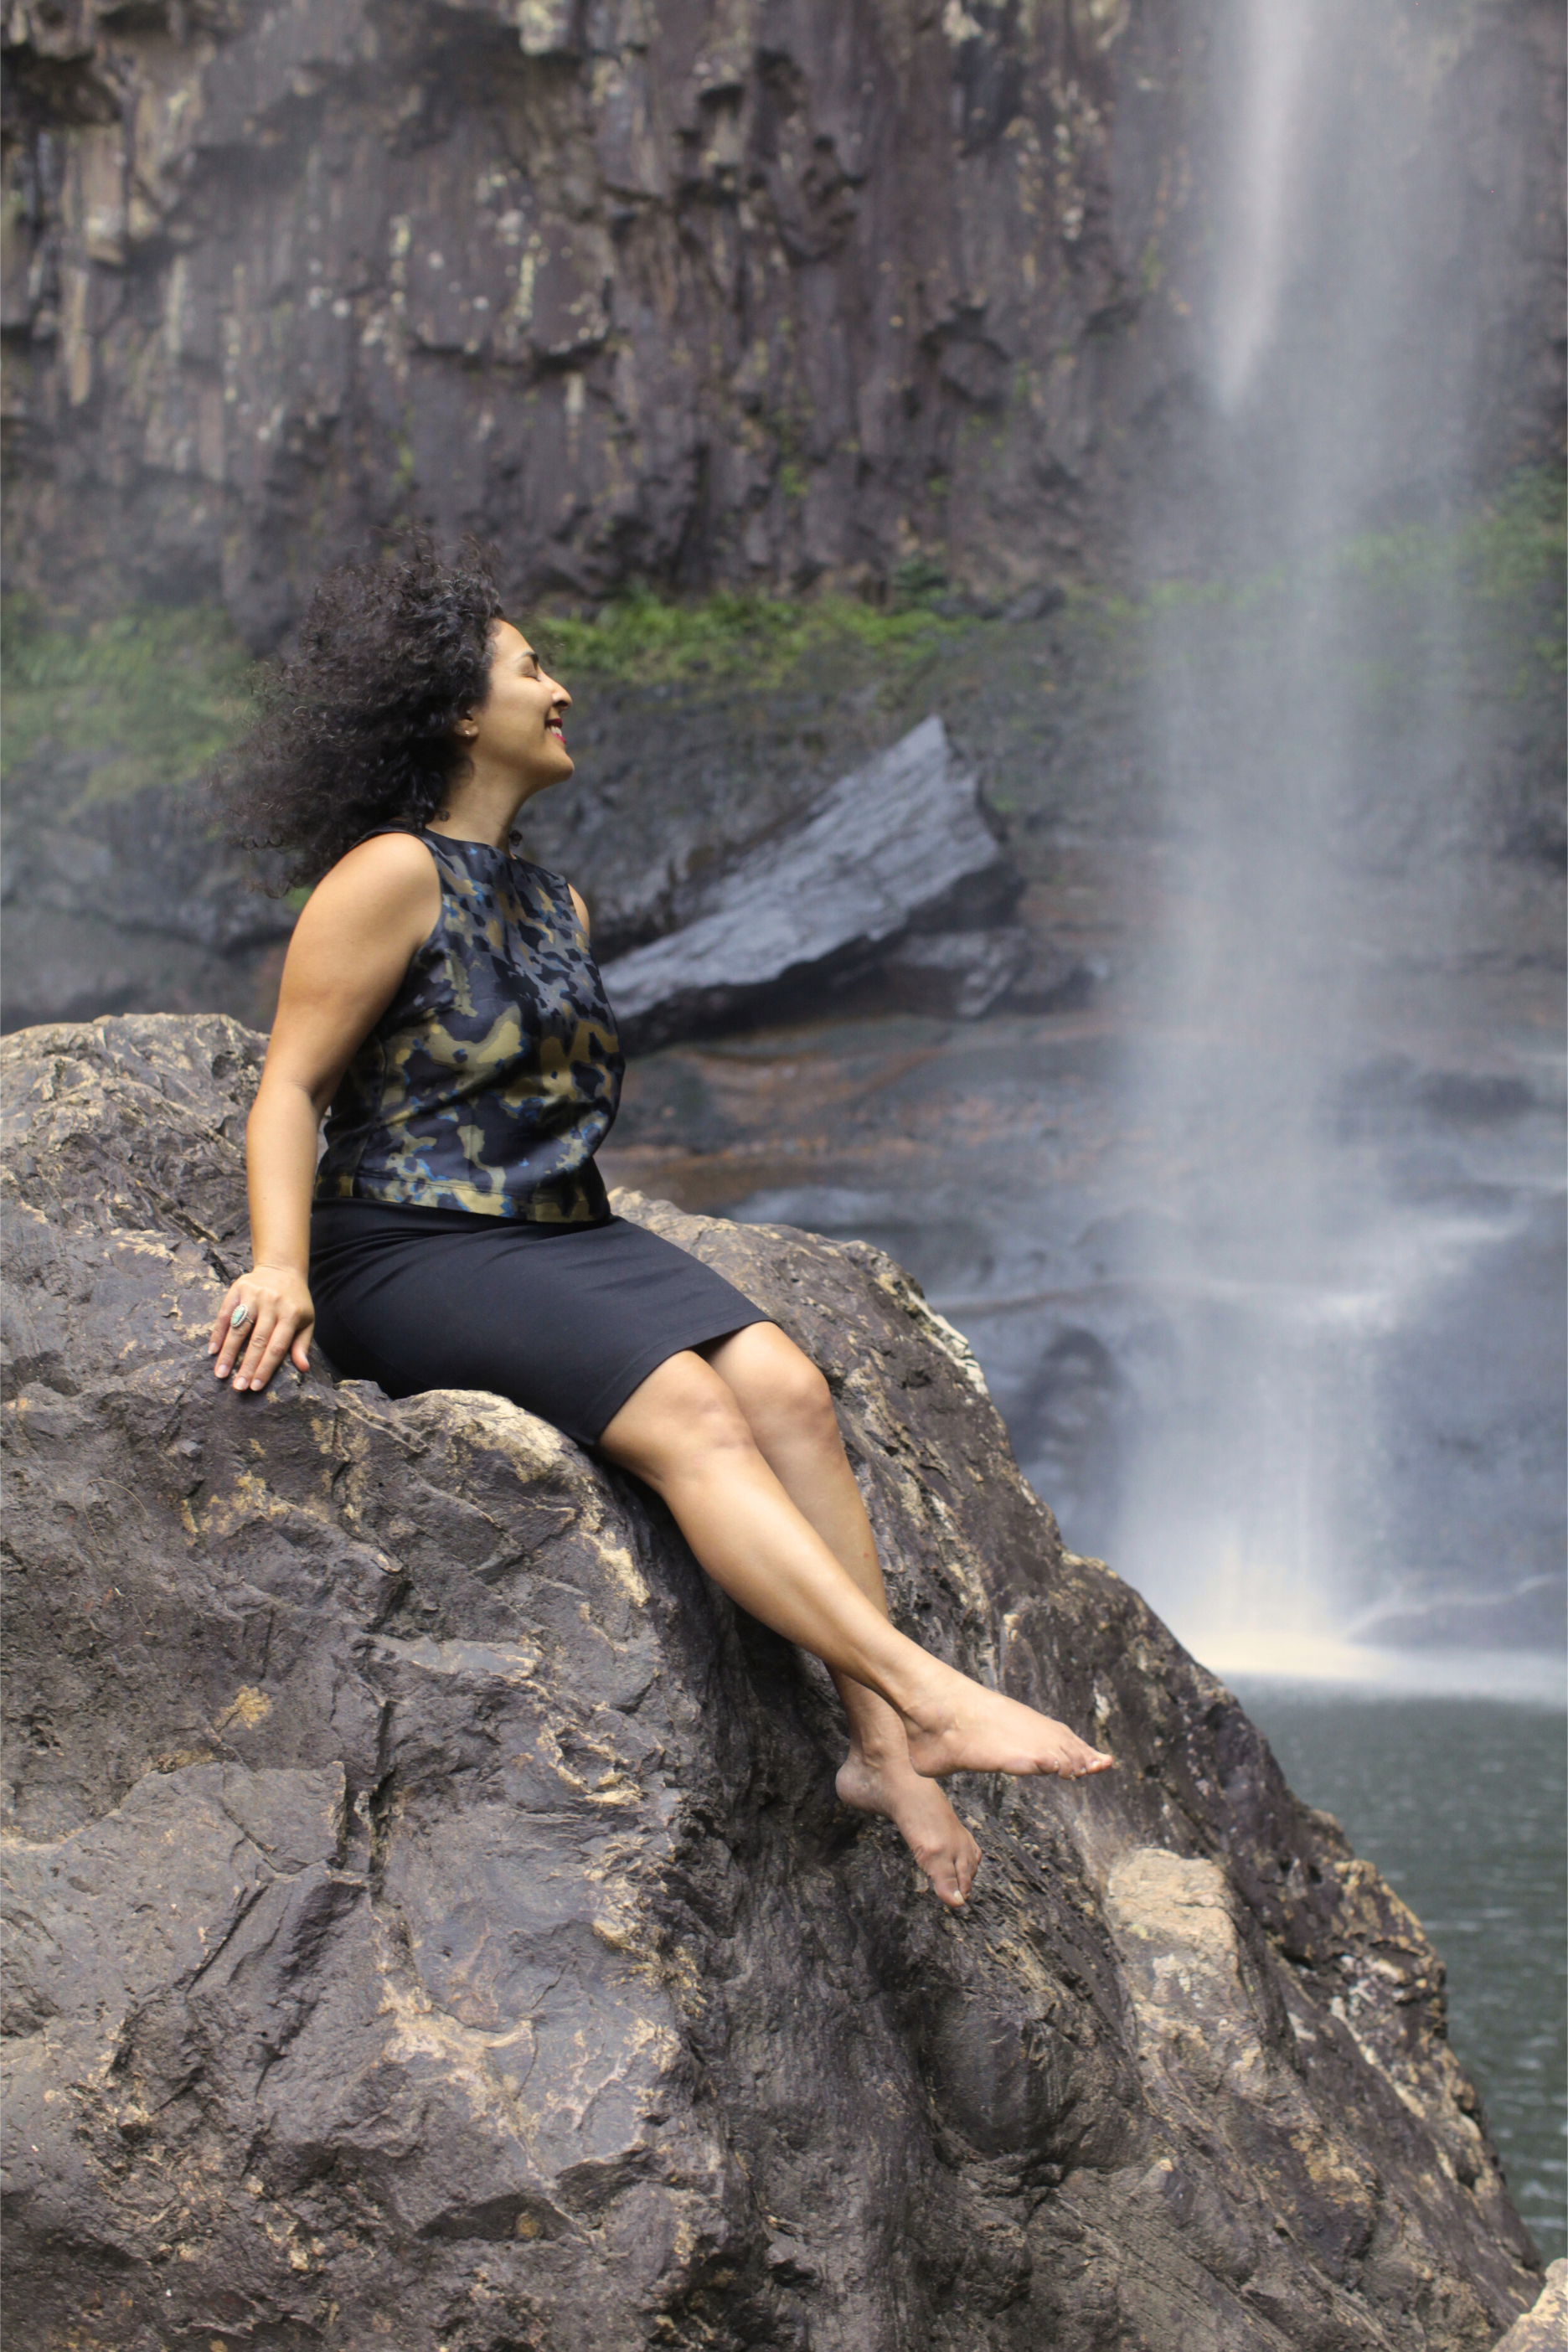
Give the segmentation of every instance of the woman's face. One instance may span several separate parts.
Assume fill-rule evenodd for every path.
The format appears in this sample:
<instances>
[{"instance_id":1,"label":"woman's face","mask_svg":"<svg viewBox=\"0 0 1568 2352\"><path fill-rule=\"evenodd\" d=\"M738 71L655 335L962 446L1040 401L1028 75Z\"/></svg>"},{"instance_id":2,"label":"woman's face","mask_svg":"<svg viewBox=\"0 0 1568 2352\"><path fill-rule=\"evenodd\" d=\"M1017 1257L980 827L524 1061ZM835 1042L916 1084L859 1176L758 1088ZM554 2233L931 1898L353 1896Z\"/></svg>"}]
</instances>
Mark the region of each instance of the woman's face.
<instances>
[{"instance_id":1,"label":"woman's face","mask_svg":"<svg viewBox=\"0 0 1568 2352\"><path fill-rule=\"evenodd\" d=\"M466 749L478 767L499 767L512 772L536 791L571 776L574 765L566 749L563 719L572 699L564 688L549 677L519 629L502 619L493 625L488 695L459 730Z\"/></svg>"}]
</instances>

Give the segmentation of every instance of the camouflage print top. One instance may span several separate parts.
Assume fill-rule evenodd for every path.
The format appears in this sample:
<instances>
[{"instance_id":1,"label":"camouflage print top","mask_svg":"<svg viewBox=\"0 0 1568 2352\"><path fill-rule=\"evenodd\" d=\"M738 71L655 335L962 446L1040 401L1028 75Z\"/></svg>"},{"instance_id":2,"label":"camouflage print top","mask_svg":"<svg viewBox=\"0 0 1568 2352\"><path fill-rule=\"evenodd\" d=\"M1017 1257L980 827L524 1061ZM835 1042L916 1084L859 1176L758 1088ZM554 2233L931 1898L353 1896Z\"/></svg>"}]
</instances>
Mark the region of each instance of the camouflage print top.
<instances>
[{"instance_id":1,"label":"camouflage print top","mask_svg":"<svg viewBox=\"0 0 1568 2352\"><path fill-rule=\"evenodd\" d=\"M318 1200L354 1199L481 1213L538 1223L577 1224L601 1223L610 1213L594 1155L616 1116L624 1064L602 981L564 881L492 845L420 832L438 868L442 908L433 930L414 955L395 998L351 1060L331 1107L315 1188Z\"/></svg>"}]
</instances>

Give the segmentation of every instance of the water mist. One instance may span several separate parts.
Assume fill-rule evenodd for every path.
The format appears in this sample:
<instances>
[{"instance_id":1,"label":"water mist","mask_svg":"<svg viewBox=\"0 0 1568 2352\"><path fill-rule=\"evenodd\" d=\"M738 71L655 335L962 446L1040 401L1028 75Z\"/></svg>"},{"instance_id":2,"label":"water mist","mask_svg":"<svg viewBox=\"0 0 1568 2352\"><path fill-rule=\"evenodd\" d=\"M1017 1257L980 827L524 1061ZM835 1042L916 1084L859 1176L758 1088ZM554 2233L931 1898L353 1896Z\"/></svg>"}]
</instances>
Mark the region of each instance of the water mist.
<instances>
[{"instance_id":1,"label":"water mist","mask_svg":"<svg viewBox=\"0 0 1568 2352\"><path fill-rule=\"evenodd\" d=\"M1467 690L1461 580L1468 516L1484 500L1490 285L1452 268L1456 200L1433 96L1441 34L1395 0L1236 0L1204 81L1214 115L1194 128L1194 148L1213 159L1205 282L1193 303L1180 482L1147 515L1146 740L1172 853L1157 1025L1130 1059L1128 1114L1157 1133L1170 1184L1143 1266L1164 1339L1145 1362L1111 1554L1198 1652L1223 1669L1346 1665L1347 1643L1467 1641L1468 1568L1480 1545L1520 1622L1492 1608L1483 1640L1533 1640L1532 1598L1555 1574L1553 1508L1527 1489L1555 1443L1552 1379L1531 1429L1510 1406L1456 1391L1479 1376L1463 1326L1494 1284L1500 1315L1559 1228L1548 1139L1482 1113L1441 1139L1427 1120L1447 965L1459 961L1482 819L1474 778L1484 766Z\"/></svg>"}]
</instances>

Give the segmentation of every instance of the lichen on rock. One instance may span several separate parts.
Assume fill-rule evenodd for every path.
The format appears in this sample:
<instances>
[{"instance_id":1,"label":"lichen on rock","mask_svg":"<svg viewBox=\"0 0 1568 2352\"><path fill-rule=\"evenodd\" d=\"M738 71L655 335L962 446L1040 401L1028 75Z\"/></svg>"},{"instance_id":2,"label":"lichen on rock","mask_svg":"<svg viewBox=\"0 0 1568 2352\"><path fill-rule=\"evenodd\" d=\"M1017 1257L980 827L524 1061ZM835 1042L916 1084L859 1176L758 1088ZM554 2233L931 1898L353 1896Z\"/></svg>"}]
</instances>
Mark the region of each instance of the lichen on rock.
<instances>
[{"instance_id":1,"label":"lichen on rock","mask_svg":"<svg viewBox=\"0 0 1568 2352\"><path fill-rule=\"evenodd\" d=\"M1328 1820L1299 1805L1245 1714L1107 1568L1064 1554L1051 1517L1023 1483L967 1352L879 1252L617 1200L736 1280L824 1367L877 1531L897 1620L931 1648L1097 1733L1119 1769L1086 1784L971 1780L954 1791L986 1854L969 1907L941 1911L888 1827L836 1803L840 1736L826 1676L716 1594L661 1507L635 1484L503 1400L452 1391L397 1402L319 1369L241 1400L214 1382L201 1342L222 1284L245 1260L241 1129L262 1043L226 1019L147 1016L27 1031L5 1041L11 1702L7 1725L10 2338L18 2348L174 2347L644 2347L1243 2352L1487 2352L1541 2287L1470 2089L1446 2043L1439 1966L1416 1923Z\"/></svg>"}]
</instances>

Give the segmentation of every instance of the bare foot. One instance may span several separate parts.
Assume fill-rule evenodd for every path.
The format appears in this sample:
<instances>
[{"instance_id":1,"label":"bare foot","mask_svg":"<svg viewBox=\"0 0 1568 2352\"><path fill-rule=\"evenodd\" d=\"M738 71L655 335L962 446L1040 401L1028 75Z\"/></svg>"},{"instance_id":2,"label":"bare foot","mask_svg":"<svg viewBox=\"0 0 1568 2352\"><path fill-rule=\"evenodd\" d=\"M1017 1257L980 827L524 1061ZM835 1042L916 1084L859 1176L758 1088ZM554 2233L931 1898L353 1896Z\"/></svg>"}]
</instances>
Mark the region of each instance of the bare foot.
<instances>
[{"instance_id":1,"label":"bare foot","mask_svg":"<svg viewBox=\"0 0 1568 2352\"><path fill-rule=\"evenodd\" d=\"M945 1794L930 1778L919 1775L906 1763L874 1762L856 1748L837 1775L837 1794L846 1804L891 1819L941 1900L952 1909L963 1906L981 1859L981 1850L954 1812Z\"/></svg>"},{"instance_id":2,"label":"bare foot","mask_svg":"<svg viewBox=\"0 0 1568 2352\"><path fill-rule=\"evenodd\" d=\"M950 1668L942 1667L905 1717L910 1761L917 1773L937 1779L957 1770L1002 1771L1021 1775L1053 1774L1074 1778L1108 1769L1114 1759L1087 1744L1064 1726L1026 1706L984 1687Z\"/></svg>"}]
</instances>

